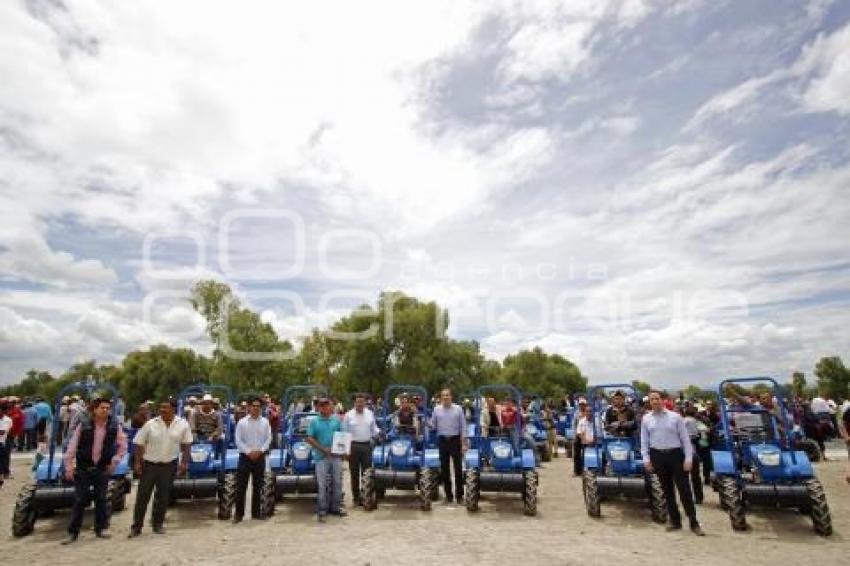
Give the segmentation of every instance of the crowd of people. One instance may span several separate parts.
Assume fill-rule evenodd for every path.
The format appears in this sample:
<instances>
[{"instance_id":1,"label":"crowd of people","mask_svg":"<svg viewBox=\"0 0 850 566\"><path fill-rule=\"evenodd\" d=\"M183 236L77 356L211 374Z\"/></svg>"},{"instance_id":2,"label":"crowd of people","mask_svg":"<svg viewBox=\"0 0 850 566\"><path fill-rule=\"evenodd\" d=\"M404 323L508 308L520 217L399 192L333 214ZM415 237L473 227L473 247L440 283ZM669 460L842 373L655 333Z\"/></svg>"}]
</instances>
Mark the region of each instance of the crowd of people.
<instances>
[{"instance_id":1,"label":"crowd of people","mask_svg":"<svg viewBox=\"0 0 850 566\"><path fill-rule=\"evenodd\" d=\"M467 428L476 423L483 437L499 435L509 438L516 448L536 448L528 427L534 420L542 423L553 455L557 455L556 422L562 415L572 414L574 474L582 474L584 449L594 446L600 433L637 440L647 471L657 473L666 494L671 529L681 528L681 517L675 498L676 490L694 533L703 535L694 506L702 503L711 472L711 448L720 432L720 410L714 399L688 399L654 391L640 399L620 390L591 399L579 396L565 397L559 403L527 397L518 402L513 398L463 399L456 403L451 389L444 389L427 403L421 396L402 394L386 405L366 394L356 394L348 411L340 400L319 396L295 399L284 408L267 394L250 395L228 406L210 394L183 399L182 412L175 399L142 403L127 421L122 400L100 397L84 400L75 395L62 399L57 416L43 399L0 398L0 481L10 476L9 458L12 451L35 450L33 470L46 454L51 441L62 447L65 479L74 484L76 495L65 545L77 541L84 508L95 499L95 536L109 539L106 493L109 478L132 444L134 476L139 480L130 537L140 536L151 497L154 501L151 522L154 533L162 534L173 478L187 472L192 442L209 441L223 451L226 437L239 452L234 523L244 520L247 485L252 483L251 519L264 520L260 493L268 451L281 445L281 420L297 413L310 413L304 432L313 452L318 490L317 517L323 523L329 514L344 516L342 462L347 459L354 505L363 505L360 489L362 475L371 465L371 447L383 437L378 418L387 418L397 430L421 437L427 431L434 431L439 452L445 504L463 499L462 457L468 447ZM729 409L761 407L782 437L787 421L822 445L831 436L842 436L850 449L850 401L839 402L827 399L791 400L784 415L777 400L769 394L745 395L729 390L725 401ZM344 455L332 450L334 433L343 431L351 434L351 450Z\"/></svg>"}]
</instances>

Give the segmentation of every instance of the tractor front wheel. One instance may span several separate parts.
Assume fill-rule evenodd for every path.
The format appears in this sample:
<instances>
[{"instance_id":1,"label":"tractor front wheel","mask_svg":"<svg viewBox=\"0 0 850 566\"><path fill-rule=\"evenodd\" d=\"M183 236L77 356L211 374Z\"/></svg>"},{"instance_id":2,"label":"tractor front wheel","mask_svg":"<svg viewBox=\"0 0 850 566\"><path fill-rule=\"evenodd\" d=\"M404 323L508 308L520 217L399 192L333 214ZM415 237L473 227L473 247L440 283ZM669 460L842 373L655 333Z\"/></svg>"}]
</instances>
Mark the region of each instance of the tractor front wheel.
<instances>
[{"instance_id":1,"label":"tractor front wheel","mask_svg":"<svg viewBox=\"0 0 850 566\"><path fill-rule=\"evenodd\" d=\"M480 472L474 468L466 471L465 475L464 496L464 502L468 512L477 512L479 508L480 490Z\"/></svg>"},{"instance_id":2,"label":"tractor front wheel","mask_svg":"<svg viewBox=\"0 0 850 566\"><path fill-rule=\"evenodd\" d=\"M369 511L375 510L377 507L377 495L375 487L375 475L374 468L369 468L364 471L361 480L361 494L364 510Z\"/></svg>"},{"instance_id":3,"label":"tractor front wheel","mask_svg":"<svg viewBox=\"0 0 850 566\"><path fill-rule=\"evenodd\" d=\"M718 479L720 495L721 507L725 508L728 512L733 530L738 531L744 531L748 528L746 520L746 511L743 499L735 478L725 476Z\"/></svg>"},{"instance_id":4,"label":"tractor front wheel","mask_svg":"<svg viewBox=\"0 0 850 566\"><path fill-rule=\"evenodd\" d=\"M269 517L273 516L275 512L276 496L276 480L275 475L272 471L268 470L264 473L261 491L261 512L263 517Z\"/></svg>"},{"instance_id":5,"label":"tractor front wheel","mask_svg":"<svg viewBox=\"0 0 850 566\"><path fill-rule=\"evenodd\" d=\"M666 499L662 485L657 475L653 473L648 475L650 504L652 515L652 520L657 523L663 524L667 522L668 518Z\"/></svg>"},{"instance_id":6,"label":"tractor front wheel","mask_svg":"<svg viewBox=\"0 0 850 566\"><path fill-rule=\"evenodd\" d=\"M523 494L524 514L528 516L534 516L537 512L537 494L539 479L536 471L528 471L524 473L524 489Z\"/></svg>"},{"instance_id":7,"label":"tractor front wheel","mask_svg":"<svg viewBox=\"0 0 850 566\"><path fill-rule=\"evenodd\" d=\"M36 484L29 484L22 487L18 494L14 510L12 529L13 536L18 537L26 536L32 533L37 516L34 501L36 488Z\"/></svg>"},{"instance_id":8,"label":"tractor front wheel","mask_svg":"<svg viewBox=\"0 0 850 566\"><path fill-rule=\"evenodd\" d=\"M809 513L812 520L814 529L817 534L823 536L828 536L832 535L832 524L830 511L827 502L825 491L820 481L816 479L811 479L804 482L807 491L809 503Z\"/></svg>"},{"instance_id":9,"label":"tractor front wheel","mask_svg":"<svg viewBox=\"0 0 850 566\"><path fill-rule=\"evenodd\" d=\"M122 511L126 505L126 487L123 479L118 480L110 480L107 487L107 499L109 508L112 513Z\"/></svg>"},{"instance_id":10,"label":"tractor front wheel","mask_svg":"<svg viewBox=\"0 0 850 566\"><path fill-rule=\"evenodd\" d=\"M418 485L418 495L420 502L420 509L424 511L430 511L432 506L433 494L438 491L438 474L435 469L425 468L420 471L420 475Z\"/></svg>"},{"instance_id":11,"label":"tractor front wheel","mask_svg":"<svg viewBox=\"0 0 850 566\"><path fill-rule=\"evenodd\" d=\"M220 484L217 496L217 503L218 507L217 514L219 520L226 520L231 518L235 502L236 490L236 474L225 474Z\"/></svg>"},{"instance_id":12,"label":"tractor front wheel","mask_svg":"<svg viewBox=\"0 0 850 566\"><path fill-rule=\"evenodd\" d=\"M597 518L601 517L601 511L600 498L598 490L597 473L595 470L584 470L582 478L583 492L587 512L590 517Z\"/></svg>"}]
</instances>

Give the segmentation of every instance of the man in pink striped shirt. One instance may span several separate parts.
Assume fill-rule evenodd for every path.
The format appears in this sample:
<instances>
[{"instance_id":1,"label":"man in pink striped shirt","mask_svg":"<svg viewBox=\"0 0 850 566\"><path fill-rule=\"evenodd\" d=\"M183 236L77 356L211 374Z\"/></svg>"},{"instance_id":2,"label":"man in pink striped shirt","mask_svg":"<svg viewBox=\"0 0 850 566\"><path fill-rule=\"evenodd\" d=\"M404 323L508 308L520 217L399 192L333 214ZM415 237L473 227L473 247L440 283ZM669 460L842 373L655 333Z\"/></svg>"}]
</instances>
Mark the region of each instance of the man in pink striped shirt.
<instances>
[{"instance_id":1,"label":"man in pink striped shirt","mask_svg":"<svg viewBox=\"0 0 850 566\"><path fill-rule=\"evenodd\" d=\"M77 540L81 526L83 512L93 496L95 505L95 533L98 538L110 538L108 531L111 502L107 501L107 485L118 464L127 452L127 439L122 427L111 414L111 401L107 399L97 399L93 404L92 415L82 415L74 430L63 459L65 480L74 481L75 497L71 521L68 528L69 537L61 544L71 544Z\"/></svg>"}]
</instances>

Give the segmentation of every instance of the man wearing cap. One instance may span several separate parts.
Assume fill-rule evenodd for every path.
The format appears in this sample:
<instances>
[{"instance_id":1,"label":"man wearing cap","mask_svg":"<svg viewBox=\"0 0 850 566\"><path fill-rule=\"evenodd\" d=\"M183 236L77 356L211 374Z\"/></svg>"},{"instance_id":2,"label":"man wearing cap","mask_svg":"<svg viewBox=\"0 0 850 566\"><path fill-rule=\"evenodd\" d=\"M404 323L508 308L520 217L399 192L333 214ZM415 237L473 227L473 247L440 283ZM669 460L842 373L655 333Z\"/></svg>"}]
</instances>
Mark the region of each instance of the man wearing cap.
<instances>
[{"instance_id":1,"label":"man wearing cap","mask_svg":"<svg viewBox=\"0 0 850 566\"><path fill-rule=\"evenodd\" d=\"M151 520L154 534L164 534L164 521L175 473L178 468L178 454L182 454L178 473L183 476L187 471L191 456L192 434L188 422L175 414L176 404L173 399L164 399L159 406L159 416L145 421L134 438L134 474L139 480L132 524L129 539L141 534L147 507L153 493L154 502Z\"/></svg>"},{"instance_id":2,"label":"man wearing cap","mask_svg":"<svg viewBox=\"0 0 850 566\"><path fill-rule=\"evenodd\" d=\"M319 415L310 420L307 431L307 442L312 446L318 492L317 503L317 517L319 522L325 522L328 512L343 517L348 515L342 505L342 457L331 453L334 433L342 431L342 426L338 417L333 414L333 407L327 397L322 397L317 400ZM329 478L332 483L332 494L329 498L328 489Z\"/></svg>"},{"instance_id":3,"label":"man wearing cap","mask_svg":"<svg viewBox=\"0 0 850 566\"><path fill-rule=\"evenodd\" d=\"M121 426L111 414L111 403L109 399L95 399L92 404L92 415L81 418L75 428L63 457L64 474L66 479L74 482L75 496L71 519L68 529L68 538L61 544L66 545L75 542L78 538L84 511L93 495L95 506L95 535L99 538L110 538L107 532L109 525L109 511L107 506L112 504L107 499L107 484L115 469L127 451L127 439Z\"/></svg>"},{"instance_id":4,"label":"man wearing cap","mask_svg":"<svg viewBox=\"0 0 850 566\"><path fill-rule=\"evenodd\" d=\"M581 437L577 433L579 421L584 417L585 409L588 406L585 398L579 398L578 405L573 417L573 430L575 433L573 443L573 453L574 475L579 477L583 471L583 445Z\"/></svg>"},{"instance_id":5,"label":"man wearing cap","mask_svg":"<svg viewBox=\"0 0 850 566\"><path fill-rule=\"evenodd\" d=\"M192 412L192 420L190 421L195 438L199 441L208 441L217 445L223 433L223 422L220 412L213 407L213 397L209 394L205 394L202 399L200 407Z\"/></svg>"},{"instance_id":6,"label":"man wearing cap","mask_svg":"<svg viewBox=\"0 0 850 566\"><path fill-rule=\"evenodd\" d=\"M366 406L366 398L364 394L356 393L354 401L354 407L345 414L342 424L343 429L351 433L352 440L349 461L349 469L353 501L355 505L362 505L360 490L361 475L368 469L372 467L372 440L378 436L379 432L373 413Z\"/></svg>"},{"instance_id":7,"label":"man wearing cap","mask_svg":"<svg viewBox=\"0 0 850 566\"><path fill-rule=\"evenodd\" d=\"M612 404L605 413L605 421L606 431L615 436L623 438L631 437L635 430L635 414L631 407L626 405L623 392L618 390L614 394L612 398Z\"/></svg>"}]
</instances>

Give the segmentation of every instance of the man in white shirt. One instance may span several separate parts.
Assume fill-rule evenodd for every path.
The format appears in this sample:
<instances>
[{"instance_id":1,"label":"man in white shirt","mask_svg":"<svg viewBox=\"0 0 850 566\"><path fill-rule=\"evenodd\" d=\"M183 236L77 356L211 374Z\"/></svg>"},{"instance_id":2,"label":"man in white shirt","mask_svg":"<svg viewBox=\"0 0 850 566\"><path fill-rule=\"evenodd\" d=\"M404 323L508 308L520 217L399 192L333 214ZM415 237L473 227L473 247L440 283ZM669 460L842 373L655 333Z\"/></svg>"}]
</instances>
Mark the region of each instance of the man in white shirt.
<instances>
[{"instance_id":1,"label":"man in white shirt","mask_svg":"<svg viewBox=\"0 0 850 566\"><path fill-rule=\"evenodd\" d=\"M136 496L133 522L128 538L140 536L150 497L155 490L152 518L153 533L164 534L163 524L178 460L178 454L182 453L179 468L180 475L184 475L188 468L192 438L191 428L186 420L175 415L176 403L169 399L160 402L158 416L147 421L134 437L134 474L139 480Z\"/></svg>"},{"instance_id":2,"label":"man in white shirt","mask_svg":"<svg viewBox=\"0 0 850 566\"><path fill-rule=\"evenodd\" d=\"M260 398L256 397L250 400L249 415L240 419L236 426L235 435L235 443L239 453L239 457L237 469L237 483L235 507L233 523L240 523L244 515L245 499L249 475L252 483L252 504L251 513L252 519L265 519L261 511L262 486L265 469L265 459L271 443L271 430L268 420L261 415L262 405Z\"/></svg>"},{"instance_id":3,"label":"man in white shirt","mask_svg":"<svg viewBox=\"0 0 850 566\"><path fill-rule=\"evenodd\" d=\"M6 415L7 405L5 401L0 404L0 486L2 486L4 480L8 478L10 473L9 466L9 460L8 455L11 448L11 442L10 433L12 426L12 419Z\"/></svg>"},{"instance_id":4,"label":"man in white shirt","mask_svg":"<svg viewBox=\"0 0 850 566\"><path fill-rule=\"evenodd\" d=\"M354 407L345 414L342 424L342 430L351 433L352 439L349 461L349 467L353 500L355 505L362 505L360 491L361 475L372 466L371 452L373 439L378 436L379 430L373 412L366 407L366 398L364 394L357 393L354 400Z\"/></svg>"}]
</instances>

